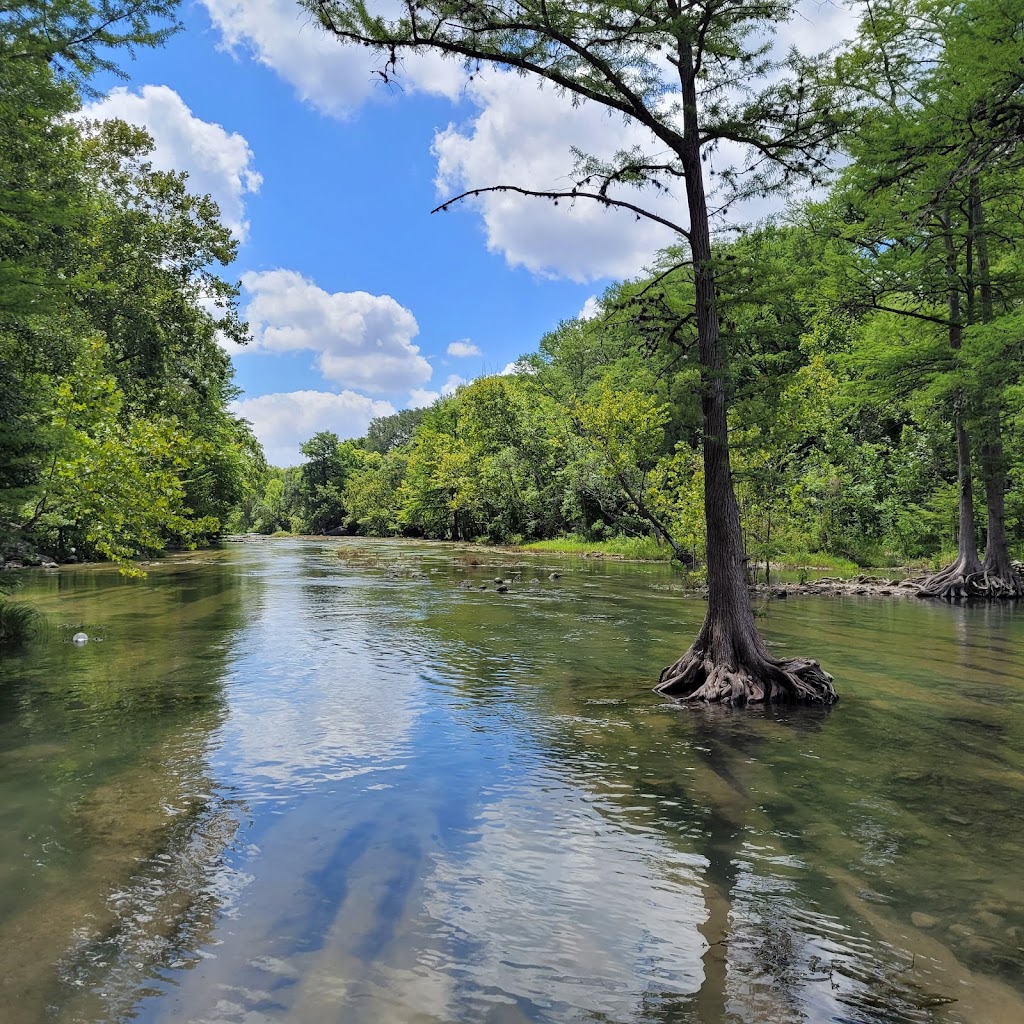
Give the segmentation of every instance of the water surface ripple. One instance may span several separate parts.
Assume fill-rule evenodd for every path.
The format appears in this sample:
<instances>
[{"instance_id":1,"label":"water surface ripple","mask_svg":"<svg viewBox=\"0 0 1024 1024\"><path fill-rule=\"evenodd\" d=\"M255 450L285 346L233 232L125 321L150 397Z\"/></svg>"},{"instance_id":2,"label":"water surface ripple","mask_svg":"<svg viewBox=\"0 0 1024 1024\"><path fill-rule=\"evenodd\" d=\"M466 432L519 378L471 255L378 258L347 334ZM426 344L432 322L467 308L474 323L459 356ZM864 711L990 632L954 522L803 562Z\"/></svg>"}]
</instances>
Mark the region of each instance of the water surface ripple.
<instances>
[{"instance_id":1,"label":"water surface ripple","mask_svg":"<svg viewBox=\"0 0 1024 1024\"><path fill-rule=\"evenodd\" d=\"M139 583L98 567L33 576L25 594L49 612L50 638L0 664L0 1019L26 1024L179 1024L546 1022L1017 1024L1024 1016L1024 897L1020 883L1024 796L1024 608L957 608L885 599L791 599L758 609L770 645L819 657L836 676L843 700L831 711L680 710L649 690L658 670L688 642L704 613L666 567L512 555L438 545L347 541L262 541L168 559ZM77 627L95 638L82 648L66 642Z\"/></svg>"}]
</instances>

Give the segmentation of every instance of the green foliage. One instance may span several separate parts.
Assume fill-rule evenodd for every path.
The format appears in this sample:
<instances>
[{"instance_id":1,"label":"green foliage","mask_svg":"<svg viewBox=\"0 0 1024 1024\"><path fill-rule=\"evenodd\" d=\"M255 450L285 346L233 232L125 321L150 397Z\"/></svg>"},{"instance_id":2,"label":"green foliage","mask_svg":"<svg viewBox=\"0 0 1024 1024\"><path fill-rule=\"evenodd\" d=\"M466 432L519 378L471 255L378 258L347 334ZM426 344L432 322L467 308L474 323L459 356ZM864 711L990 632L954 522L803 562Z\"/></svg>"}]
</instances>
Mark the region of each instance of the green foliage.
<instances>
[{"instance_id":1,"label":"green foliage","mask_svg":"<svg viewBox=\"0 0 1024 1024\"><path fill-rule=\"evenodd\" d=\"M63 78L80 88L89 88L90 79L100 71L124 76L115 56L116 51L126 51L131 55L137 47L159 46L180 27L175 19L179 0L21 0L4 5L0 12L0 60L8 60L20 67L47 63Z\"/></svg>"},{"instance_id":2,"label":"green foliage","mask_svg":"<svg viewBox=\"0 0 1024 1024\"><path fill-rule=\"evenodd\" d=\"M40 612L28 605L0 596L0 647L13 646L27 642L37 636L45 627L45 620Z\"/></svg>"},{"instance_id":3,"label":"green foliage","mask_svg":"<svg viewBox=\"0 0 1024 1024\"><path fill-rule=\"evenodd\" d=\"M592 540L576 535L569 535L548 540L536 541L523 545L525 550L567 553L584 555L590 557L618 557L632 560L651 561L666 561L672 558L672 551L666 544L659 544L653 537L633 537L613 536L603 540Z\"/></svg>"},{"instance_id":4,"label":"green foliage","mask_svg":"<svg viewBox=\"0 0 1024 1024\"><path fill-rule=\"evenodd\" d=\"M255 528L270 530L302 512L301 478L332 489L349 527L366 533L537 545L541 549L678 559L693 567L704 557L703 469L699 446L699 381L687 357L693 338L673 331L675 305L685 306L691 283L683 270L610 289L601 320L567 322L541 340L538 352L522 360L529 372L478 379L419 415L404 443L380 442L399 422L377 424L378 445L351 443L352 466L332 460L344 444L318 434L306 452L311 461L300 471L271 471L267 503L278 508ZM831 272L839 250L820 238L820 207L803 224L754 232L718 250L734 354L731 372L733 469L750 569L797 563L842 570L918 560L956 544L956 468L949 442L948 343L937 325L883 311L855 311L835 305ZM992 362L1005 366L1023 334L1010 314L966 330L959 378L991 372ZM1014 466L1024 463L1019 423L1024 423L1024 389L1010 390L1017 416L1007 421L1008 454ZM1024 504L1013 489L1009 495L1011 537L1019 542ZM941 364L929 373L928 357Z\"/></svg>"},{"instance_id":5,"label":"green foliage","mask_svg":"<svg viewBox=\"0 0 1024 1024\"><path fill-rule=\"evenodd\" d=\"M86 126L70 117L94 73L117 71L115 57L138 46L158 45L175 27L173 1L42 0L17 4L0 12L0 364L0 555L15 548L41 548L52 554L110 558L132 573L131 559L171 544L192 545L211 536L259 483L264 459L248 425L227 412L236 393L219 335L243 342L247 333L236 310L237 289L215 274L234 259L235 245L211 198L190 194L184 174L155 171L148 159L153 142L142 130L117 122Z\"/></svg>"},{"instance_id":6,"label":"green foliage","mask_svg":"<svg viewBox=\"0 0 1024 1024\"><path fill-rule=\"evenodd\" d=\"M173 418L156 419L124 416L124 397L113 378L103 370L104 345L98 340L88 346L70 374L56 383L48 426L51 439L48 464L37 485L24 527L40 538L62 531L83 541L89 549L130 569L130 559L138 553L162 550L169 535L186 544L217 528L215 520L195 518L184 502L184 486L181 477L196 443Z\"/></svg>"}]
</instances>

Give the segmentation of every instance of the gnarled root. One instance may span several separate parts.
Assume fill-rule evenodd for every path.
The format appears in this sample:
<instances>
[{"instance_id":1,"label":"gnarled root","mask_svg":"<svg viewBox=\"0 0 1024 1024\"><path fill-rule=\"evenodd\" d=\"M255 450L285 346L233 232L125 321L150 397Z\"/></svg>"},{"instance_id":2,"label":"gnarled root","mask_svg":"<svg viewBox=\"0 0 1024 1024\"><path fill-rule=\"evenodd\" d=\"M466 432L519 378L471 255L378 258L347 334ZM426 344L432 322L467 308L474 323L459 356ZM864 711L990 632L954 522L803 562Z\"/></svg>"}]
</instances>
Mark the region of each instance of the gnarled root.
<instances>
[{"instance_id":1,"label":"gnarled root","mask_svg":"<svg viewBox=\"0 0 1024 1024\"><path fill-rule=\"evenodd\" d=\"M1022 576L1020 564L1011 562L1005 555L1001 557L987 554L983 564L984 583L986 591L985 597L1014 600L1024 598L1024 576Z\"/></svg>"},{"instance_id":2,"label":"gnarled root","mask_svg":"<svg viewBox=\"0 0 1024 1024\"><path fill-rule=\"evenodd\" d=\"M698 641L674 664L662 671L656 691L681 702L708 702L738 705L761 702L831 704L838 700L831 676L821 668L818 662L810 659L777 660L765 655L758 655L740 664L716 664L712 659L710 651Z\"/></svg>"},{"instance_id":3,"label":"gnarled root","mask_svg":"<svg viewBox=\"0 0 1024 1024\"><path fill-rule=\"evenodd\" d=\"M983 566L979 563L967 566L962 558L958 561L924 580L919 591L919 596L953 601L969 599L1015 599L1024 598L1024 581L1013 566Z\"/></svg>"}]
</instances>

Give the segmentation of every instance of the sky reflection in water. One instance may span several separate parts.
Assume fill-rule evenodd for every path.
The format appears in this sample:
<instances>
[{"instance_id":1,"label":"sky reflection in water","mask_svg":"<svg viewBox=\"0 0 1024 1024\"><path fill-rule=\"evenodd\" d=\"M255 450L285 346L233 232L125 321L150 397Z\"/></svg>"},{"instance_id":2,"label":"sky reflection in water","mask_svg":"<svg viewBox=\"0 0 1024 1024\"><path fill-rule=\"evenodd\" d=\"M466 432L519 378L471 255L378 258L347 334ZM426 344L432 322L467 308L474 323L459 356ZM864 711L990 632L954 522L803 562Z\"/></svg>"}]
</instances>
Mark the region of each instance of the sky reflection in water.
<instances>
[{"instance_id":1,"label":"sky reflection in water","mask_svg":"<svg viewBox=\"0 0 1024 1024\"><path fill-rule=\"evenodd\" d=\"M558 562L563 579L548 581L551 565L493 554L477 568L451 547L264 541L162 566L141 586L83 569L80 590L34 583L49 607L94 623L105 643L77 652L57 638L9 667L18 697L0 726L0 758L27 765L18 782L23 842L0 845L4 865L37 849L36 831L67 849L66 859L16 871L25 902L0 919L0 958L16 982L6 997L18 1021L269 1022L454 1021L936 1021L1008 1024L1024 1017L1021 989L1024 901L1012 878L1022 831L1024 673L1013 661L1024 620L1017 613L878 601L795 601L771 605L762 621L770 641L820 656L839 681L843 700L832 714L686 712L661 702L648 685L700 621L702 603L682 598L665 567ZM34 957L60 958L58 977L31 970L11 950L34 928ZM32 783L30 742L51 744L43 780ZM491 581L520 567L523 579L498 596ZM31 786L51 817L27 810ZM490 583L489 591L459 589L461 580ZM54 760L69 767L55 784Z\"/></svg>"}]
</instances>

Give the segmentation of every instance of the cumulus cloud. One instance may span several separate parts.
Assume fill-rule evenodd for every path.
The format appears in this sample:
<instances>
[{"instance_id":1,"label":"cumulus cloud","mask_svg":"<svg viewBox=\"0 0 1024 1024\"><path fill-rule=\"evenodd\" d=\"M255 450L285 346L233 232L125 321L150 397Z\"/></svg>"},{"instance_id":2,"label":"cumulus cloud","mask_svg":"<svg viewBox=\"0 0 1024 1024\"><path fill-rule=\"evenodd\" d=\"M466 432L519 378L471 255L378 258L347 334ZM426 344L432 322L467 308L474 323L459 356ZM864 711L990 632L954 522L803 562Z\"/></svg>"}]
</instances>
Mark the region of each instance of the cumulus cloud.
<instances>
[{"instance_id":1,"label":"cumulus cloud","mask_svg":"<svg viewBox=\"0 0 1024 1024\"><path fill-rule=\"evenodd\" d=\"M506 183L537 189L566 188L572 167L571 146L602 157L637 144L650 148L647 131L591 102L573 107L570 99L536 87L534 80L488 68L469 83L459 63L426 54L408 56L398 72L403 90L471 100L477 110L467 121L437 131L434 142L439 192L444 198L462 191ZM503 255L510 266L523 267L539 275L583 281L634 276L650 262L654 253L675 239L669 228L585 201L553 207L550 202L496 192L472 201L483 220L488 248ZM381 61L367 49L340 44L329 36L292 0L202 0L227 47L251 56L290 83L302 99L326 114L346 117L375 95L392 95L374 74ZM778 27L778 53L795 44L811 52L848 37L855 21L850 9L824 0L804 0L792 22ZM676 196L631 193L643 206L685 226L685 205L679 188ZM775 208L763 202L732 213L745 219L756 220ZM739 155L723 146L720 157Z\"/></svg>"},{"instance_id":2,"label":"cumulus cloud","mask_svg":"<svg viewBox=\"0 0 1024 1024\"><path fill-rule=\"evenodd\" d=\"M434 135L433 151L437 161L438 194L445 196L505 183L544 191L571 188L572 147L610 158L616 150L649 143L648 133L634 123L611 117L602 107L591 103L573 108L571 99L511 73L492 71L475 79L467 92L480 111L464 125L451 124ZM508 263L544 276L562 276L579 281L636 274L656 250L673 241L674 233L661 225L585 200L553 206L550 201L524 198L508 192L495 192L471 201L483 218L489 250L502 253ZM683 215L678 197L649 195L643 204L673 219Z\"/></svg>"},{"instance_id":3,"label":"cumulus cloud","mask_svg":"<svg viewBox=\"0 0 1024 1024\"><path fill-rule=\"evenodd\" d=\"M538 190L554 190L569 187L572 165L571 147L602 158L637 145L650 151L652 139L647 130L590 102L574 107L570 98L536 86L534 80L491 70L475 78L465 92L478 109L470 119L437 132L434 140L439 194L443 197L493 185L511 184ZM522 266L539 275L565 277L578 281L630 277L641 271L657 250L674 241L674 232L652 221L637 221L629 212L606 209L591 201L563 202L556 208L548 201L497 192L472 200L483 220L489 250L503 254L510 266ZM856 19L850 9L822 0L804 0L792 21L779 27L776 43L780 55L794 45L810 53L835 44L850 35ZM620 196L685 227L688 221L681 184L672 196L623 190ZM755 202L729 212L743 220L757 220L778 209L778 203ZM739 147L722 145L717 163L743 163L745 154Z\"/></svg>"},{"instance_id":4,"label":"cumulus cloud","mask_svg":"<svg viewBox=\"0 0 1024 1024\"><path fill-rule=\"evenodd\" d=\"M595 295L591 295L585 302L581 310L577 315L577 319L584 320L593 319L600 315L602 311L600 299Z\"/></svg>"},{"instance_id":5,"label":"cumulus cloud","mask_svg":"<svg viewBox=\"0 0 1024 1024\"><path fill-rule=\"evenodd\" d=\"M431 366L411 341L419 331L414 315L390 296L378 296L359 291L329 293L295 271L279 269L265 272L248 272L241 277L243 286L251 298L245 310L255 342L251 349L275 352L307 350L315 353L323 378L346 387L356 387L377 393L394 393L427 383L433 374Z\"/></svg>"},{"instance_id":6,"label":"cumulus cloud","mask_svg":"<svg viewBox=\"0 0 1024 1024\"><path fill-rule=\"evenodd\" d=\"M188 172L190 190L200 194L210 194L220 207L223 221L240 239L245 240L249 225L245 217L245 196L259 191L263 178L253 167L253 153L244 137L217 124L204 121L196 117L178 94L167 86L145 85L138 94L117 86L106 97L84 108L80 116L92 119L120 119L146 128L156 142L151 161L156 169Z\"/></svg>"},{"instance_id":7,"label":"cumulus cloud","mask_svg":"<svg viewBox=\"0 0 1024 1024\"><path fill-rule=\"evenodd\" d=\"M467 340L451 342L447 347L447 354L454 357L465 358L477 356L482 356L482 352L479 347Z\"/></svg>"},{"instance_id":8,"label":"cumulus cloud","mask_svg":"<svg viewBox=\"0 0 1024 1024\"><path fill-rule=\"evenodd\" d=\"M468 383L467 379L455 374L449 375L439 391L418 388L411 389L409 395L409 408L418 408L430 406L441 397L451 395L462 385Z\"/></svg>"},{"instance_id":9,"label":"cumulus cloud","mask_svg":"<svg viewBox=\"0 0 1024 1024\"><path fill-rule=\"evenodd\" d=\"M269 464L282 467L297 465L305 461L298 447L319 431L332 431L343 439L363 436L372 418L394 414L396 408L388 401L377 401L349 390L339 393L306 390L286 393L277 393L238 400L231 404L232 411L250 421L256 436L263 445Z\"/></svg>"},{"instance_id":10,"label":"cumulus cloud","mask_svg":"<svg viewBox=\"0 0 1024 1024\"><path fill-rule=\"evenodd\" d=\"M226 47L244 53L273 70L296 90L300 98L325 114L340 117L350 114L372 95L390 95L375 73L383 61L366 48L343 44L330 36L293 0L202 0ZM400 72L403 87L410 92L421 92L456 98L466 77L458 63L432 55L417 55L403 60Z\"/></svg>"}]
</instances>

